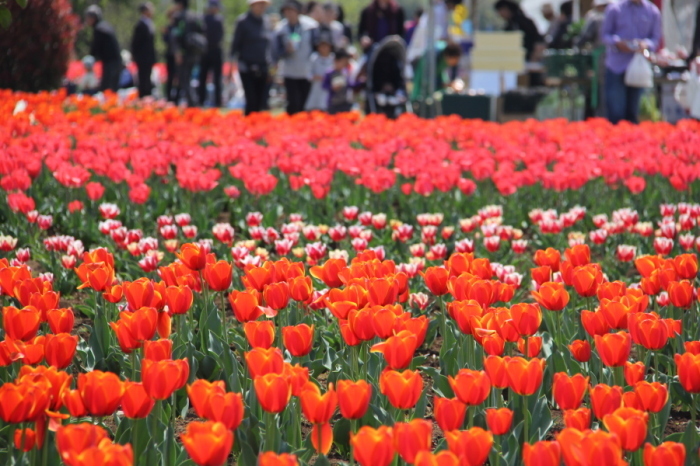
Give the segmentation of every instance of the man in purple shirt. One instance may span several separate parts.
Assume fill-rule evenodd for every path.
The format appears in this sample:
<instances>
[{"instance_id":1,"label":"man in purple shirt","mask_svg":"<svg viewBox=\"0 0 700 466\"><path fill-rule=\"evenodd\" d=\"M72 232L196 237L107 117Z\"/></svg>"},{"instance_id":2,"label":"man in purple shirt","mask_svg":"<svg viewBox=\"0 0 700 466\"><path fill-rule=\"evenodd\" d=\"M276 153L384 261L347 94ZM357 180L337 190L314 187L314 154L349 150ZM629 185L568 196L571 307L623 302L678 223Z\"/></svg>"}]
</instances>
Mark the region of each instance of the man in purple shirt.
<instances>
[{"instance_id":1,"label":"man in purple shirt","mask_svg":"<svg viewBox=\"0 0 700 466\"><path fill-rule=\"evenodd\" d=\"M653 51L658 47L661 37L661 16L657 7L648 0L620 0L610 4L606 10L601 33L603 42L607 47L605 85L605 89L608 118L613 124L623 120L637 123L640 100L644 89L626 86L624 80L625 73L635 53L647 50Z\"/></svg>"}]
</instances>

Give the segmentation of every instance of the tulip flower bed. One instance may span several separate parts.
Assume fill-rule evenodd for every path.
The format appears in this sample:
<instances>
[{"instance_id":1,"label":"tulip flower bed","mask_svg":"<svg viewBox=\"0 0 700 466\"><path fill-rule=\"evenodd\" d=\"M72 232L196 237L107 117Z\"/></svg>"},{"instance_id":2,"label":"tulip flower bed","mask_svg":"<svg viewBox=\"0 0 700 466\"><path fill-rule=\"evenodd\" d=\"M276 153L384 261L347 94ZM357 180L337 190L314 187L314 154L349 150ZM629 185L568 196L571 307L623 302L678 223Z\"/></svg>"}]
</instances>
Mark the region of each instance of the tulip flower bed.
<instances>
[{"instance_id":1,"label":"tulip flower bed","mask_svg":"<svg viewBox=\"0 0 700 466\"><path fill-rule=\"evenodd\" d=\"M606 122L529 122L504 125L447 118L425 121L408 115L394 122L382 118L312 114L289 117L221 115L211 111L68 98L61 94L22 95L0 91L0 187L8 194L0 204L0 422L0 465L319 465L516 466L693 465L699 462L700 326L697 291L700 205L693 203L700 173L700 122L613 127Z\"/></svg>"}]
</instances>

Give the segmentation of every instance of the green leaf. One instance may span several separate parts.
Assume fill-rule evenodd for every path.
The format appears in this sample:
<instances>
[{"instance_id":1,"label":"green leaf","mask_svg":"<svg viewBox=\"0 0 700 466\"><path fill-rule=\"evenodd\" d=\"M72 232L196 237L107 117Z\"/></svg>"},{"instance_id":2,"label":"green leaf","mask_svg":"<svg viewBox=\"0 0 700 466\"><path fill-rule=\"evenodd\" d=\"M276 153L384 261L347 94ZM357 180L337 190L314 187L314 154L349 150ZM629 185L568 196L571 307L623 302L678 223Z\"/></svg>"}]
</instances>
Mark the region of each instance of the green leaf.
<instances>
[{"instance_id":1,"label":"green leaf","mask_svg":"<svg viewBox=\"0 0 700 466\"><path fill-rule=\"evenodd\" d=\"M698 444L700 440L698 433L697 428L692 422L688 422L685 432L683 433L682 442L685 446L687 452L692 454L687 455L686 464L687 466L695 464L695 454L694 454L697 450Z\"/></svg>"},{"instance_id":2,"label":"green leaf","mask_svg":"<svg viewBox=\"0 0 700 466\"><path fill-rule=\"evenodd\" d=\"M314 464L317 466L330 466L330 463L328 459L325 455L322 455L318 456Z\"/></svg>"},{"instance_id":3,"label":"green leaf","mask_svg":"<svg viewBox=\"0 0 700 466\"><path fill-rule=\"evenodd\" d=\"M337 445L347 448L349 448L349 444L351 428L351 422L347 419L343 418L337 422L336 422L333 428L333 436L334 442Z\"/></svg>"},{"instance_id":4,"label":"green leaf","mask_svg":"<svg viewBox=\"0 0 700 466\"><path fill-rule=\"evenodd\" d=\"M16 0L16 2L21 8L25 9L28 3L28 0Z\"/></svg>"},{"instance_id":5,"label":"green leaf","mask_svg":"<svg viewBox=\"0 0 700 466\"><path fill-rule=\"evenodd\" d=\"M8 8L4 6L0 6L0 27L4 28L5 29L9 28L10 25L12 21L12 18L11 13Z\"/></svg>"},{"instance_id":6,"label":"green leaf","mask_svg":"<svg viewBox=\"0 0 700 466\"><path fill-rule=\"evenodd\" d=\"M257 463L257 456L254 451L248 443L241 443L241 454L239 458L238 463L242 466L255 466Z\"/></svg>"}]
</instances>

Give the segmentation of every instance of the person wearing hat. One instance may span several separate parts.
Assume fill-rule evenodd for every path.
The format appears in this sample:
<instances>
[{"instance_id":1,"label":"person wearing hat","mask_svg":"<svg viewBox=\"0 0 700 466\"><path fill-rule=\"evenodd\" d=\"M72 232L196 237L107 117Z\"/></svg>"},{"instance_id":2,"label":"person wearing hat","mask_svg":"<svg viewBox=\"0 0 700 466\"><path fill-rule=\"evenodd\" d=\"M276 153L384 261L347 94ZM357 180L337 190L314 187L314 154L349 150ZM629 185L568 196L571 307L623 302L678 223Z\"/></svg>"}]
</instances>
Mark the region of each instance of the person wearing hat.
<instances>
[{"instance_id":1,"label":"person wearing hat","mask_svg":"<svg viewBox=\"0 0 700 466\"><path fill-rule=\"evenodd\" d=\"M140 5L139 10L141 16L134 29L131 46L131 50L132 58L137 67L138 73L138 91L141 98L151 95L152 89L151 72L156 61L155 40L155 28L152 20L154 9L152 2L147 2Z\"/></svg>"},{"instance_id":2,"label":"person wearing hat","mask_svg":"<svg viewBox=\"0 0 700 466\"><path fill-rule=\"evenodd\" d=\"M575 43L579 48L590 45L594 48L601 44L600 30L605 16L605 11L609 3L609 0L594 0L592 9L587 12L584 18L584 25L581 34Z\"/></svg>"},{"instance_id":3,"label":"person wearing hat","mask_svg":"<svg viewBox=\"0 0 700 466\"><path fill-rule=\"evenodd\" d=\"M102 18L102 11L100 7L96 5L91 5L85 11L86 24L93 29L93 38L90 51L90 55L98 61L102 61L102 76L100 84L100 91L111 90L115 92L119 89L119 79L122 67L121 52L114 28L106 21Z\"/></svg>"},{"instance_id":4,"label":"person wearing hat","mask_svg":"<svg viewBox=\"0 0 700 466\"><path fill-rule=\"evenodd\" d=\"M287 0L282 7L283 20L279 23L275 32L274 53L281 63L287 99L287 114L292 115L303 111L311 88L309 77L311 70L311 56L318 26L318 22L307 16L301 14L302 6L298 0Z\"/></svg>"},{"instance_id":5,"label":"person wearing hat","mask_svg":"<svg viewBox=\"0 0 700 466\"><path fill-rule=\"evenodd\" d=\"M207 51L207 42L204 27L200 18L193 12L189 10L189 0L174 0L174 10L169 37L175 60L177 83L177 91L174 99L178 104L184 96L188 106L195 106L197 102L197 95L191 84L193 68L200 63L202 55Z\"/></svg>"},{"instance_id":6,"label":"person wearing hat","mask_svg":"<svg viewBox=\"0 0 700 466\"><path fill-rule=\"evenodd\" d=\"M206 99L206 88L209 72L211 71L215 90L214 99L214 107L221 107L222 103L222 81L223 59L222 43L224 36L224 27L223 18L220 13L221 5L220 0L209 0L207 12L204 17L204 21L207 40L207 50L201 59L198 92L200 105L203 105Z\"/></svg>"},{"instance_id":7,"label":"person wearing hat","mask_svg":"<svg viewBox=\"0 0 700 466\"><path fill-rule=\"evenodd\" d=\"M317 110L326 111L328 103L328 93L323 87L323 81L326 74L329 70L333 68L334 60L333 48L331 35L328 33L320 34L317 40L316 52L311 55L311 67L310 71L311 89L305 105L305 111Z\"/></svg>"},{"instance_id":8,"label":"person wearing hat","mask_svg":"<svg viewBox=\"0 0 700 466\"><path fill-rule=\"evenodd\" d=\"M267 109L269 75L269 71L271 60L271 45L272 33L269 18L265 13L269 5L269 0L248 0L248 11L237 18L230 54L232 59L231 74L237 66L245 96L245 116Z\"/></svg>"}]
</instances>

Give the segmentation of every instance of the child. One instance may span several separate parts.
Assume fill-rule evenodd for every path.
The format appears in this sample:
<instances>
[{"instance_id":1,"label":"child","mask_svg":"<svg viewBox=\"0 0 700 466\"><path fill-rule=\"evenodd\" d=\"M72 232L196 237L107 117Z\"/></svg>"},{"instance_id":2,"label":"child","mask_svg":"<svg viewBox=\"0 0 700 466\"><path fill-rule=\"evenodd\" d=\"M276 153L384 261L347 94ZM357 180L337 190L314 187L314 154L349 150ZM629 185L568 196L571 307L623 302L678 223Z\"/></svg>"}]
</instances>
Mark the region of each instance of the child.
<instances>
[{"instance_id":1,"label":"child","mask_svg":"<svg viewBox=\"0 0 700 466\"><path fill-rule=\"evenodd\" d=\"M333 68L324 75L323 88L327 90L329 94L328 99L328 114L334 114L341 113L350 111L353 106L353 85L350 81L350 55L345 49L341 49L336 52L334 59Z\"/></svg>"},{"instance_id":2,"label":"child","mask_svg":"<svg viewBox=\"0 0 700 466\"><path fill-rule=\"evenodd\" d=\"M326 74L333 66L334 57L330 38L323 34L317 44L316 52L312 54L310 58L311 62L311 89L305 105L305 110L319 110L326 111L328 104L328 91L323 88L323 81Z\"/></svg>"},{"instance_id":3,"label":"child","mask_svg":"<svg viewBox=\"0 0 700 466\"><path fill-rule=\"evenodd\" d=\"M78 83L78 90L82 93L88 95L93 95L99 91L99 80L94 71L95 59L89 55L83 58L82 61L85 70L85 74L81 77Z\"/></svg>"}]
</instances>

